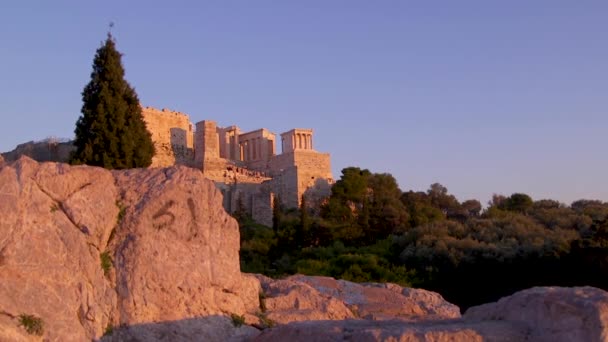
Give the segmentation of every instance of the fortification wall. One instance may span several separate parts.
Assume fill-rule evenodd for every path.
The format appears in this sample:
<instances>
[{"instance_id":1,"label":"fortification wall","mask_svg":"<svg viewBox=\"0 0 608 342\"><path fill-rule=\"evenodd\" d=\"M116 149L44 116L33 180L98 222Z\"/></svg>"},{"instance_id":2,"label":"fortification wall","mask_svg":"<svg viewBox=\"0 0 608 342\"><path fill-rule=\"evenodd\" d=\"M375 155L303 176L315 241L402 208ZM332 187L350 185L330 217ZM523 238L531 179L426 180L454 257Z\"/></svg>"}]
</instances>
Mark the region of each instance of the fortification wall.
<instances>
[{"instance_id":1,"label":"fortification wall","mask_svg":"<svg viewBox=\"0 0 608 342\"><path fill-rule=\"evenodd\" d=\"M45 140L36 142L32 141L26 143L20 144L13 150L2 154L4 160L8 162L17 160L24 155L40 162L50 161L57 162L61 162L65 163L69 161L70 155L75 149L72 141L65 141L61 142L54 139L47 139Z\"/></svg>"},{"instance_id":2,"label":"fortification wall","mask_svg":"<svg viewBox=\"0 0 608 342\"><path fill-rule=\"evenodd\" d=\"M166 109L159 110L151 107L142 107L142 114L148 130L151 133L156 152L152 160L151 167L158 167L169 166L177 164L192 166L194 157L193 134L193 128L188 116L186 114Z\"/></svg>"},{"instance_id":3,"label":"fortification wall","mask_svg":"<svg viewBox=\"0 0 608 342\"><path fill-rule=\"evenodd\" d=\"M308 206L314 208L318 208L322 203L331 193L331 186L333 183L331 172L330 157L329 153L320 153L308 150L294 151L294 164L296 165L298 172L297 186L298 192L298 199L301 200L302 196L306 197Z\"/></svg>"}]
</instances>

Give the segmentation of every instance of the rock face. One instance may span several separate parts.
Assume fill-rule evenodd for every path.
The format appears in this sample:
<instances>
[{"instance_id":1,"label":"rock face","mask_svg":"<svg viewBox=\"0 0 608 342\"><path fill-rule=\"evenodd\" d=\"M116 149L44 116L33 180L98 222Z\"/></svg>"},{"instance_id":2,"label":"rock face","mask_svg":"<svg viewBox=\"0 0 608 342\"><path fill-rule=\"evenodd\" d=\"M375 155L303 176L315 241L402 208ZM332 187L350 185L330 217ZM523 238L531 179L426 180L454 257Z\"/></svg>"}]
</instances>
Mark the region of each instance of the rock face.
<instances>
[{"instance_id":1,"label":"rock face","mask_svg":"<svg viewBox=\"0 0 608 342\"><path fill-rule=\"evenodd\" d=\"M492 320L497 321L509 321L528 325L530 329L528 339L534 341L608 341L608 293L602 290L591 287L561 288L555 287L539 287L521 291L511 296L500 299L498 302L486 304L470 308L464 315L465 320L472 322Z\"/></svg>"},{"instance_id":2,"label":"rock face","mask_svg":"<svg viewBox=\"0 0 608 342\"><path fill-rule=\"evenodd\" d=\"M101 335L105 327L113 318L116 305L116 295L112 285L105 276L100 264L100 254L105 248L108 237L115 224L118 211L114 203L117 198L117 193L111 173L99 168L74 168L61 164L39 164L29 158L24 158L0 168L0 301L0 340L14 341L27 340L28 335L23 328L18 326L20 315L33 315L42 319L44 326L44 337L54 340L81 340Z\"/></svg>"},{"instance_id":3,"label":"rock face","mask_svg":"<svg viewBox=\"0 0 608 342\"><path fill-rule=\"evenodd\" d=\"M434 341L489 341L493 342L522 341L556 342L577 341L608 341L608 293L602 290L590 287L568 288L559 288L543 287L518 292L497 302L470 308L461 319L425 320L406 322L395 320L376 321L370 320L352 320L309 322L295 322L264 331L253 341L288 341L292 342L307 341Z\"/></svg>"},{"instance_id":4,"label":"rock face","mask_svg":"<svg viewBox=\"0 0 608 342\"><path fill-rule=\"evenodd\" d=\"M25 157L11 163L0 162L0 341L269 341L533 341L608 341L608 293L595 288L535 288L519 292L500 301L471 308L461 317L458 309L436 293L389 284L368 283L359 284L331 278L298 275L279 280L240 273L238 224L223 210L221 194L198 170L180 166L163 169L143 169L112 171L91 167L37 162ZM246 323L262 328L270 326L272 322L279 324L262 332Z\"/></svg>"},{"instance_id":5,"label":"rock face","mask_svg":"<svg viewBox=\"0 0 608 342\"><path fill-rule=\"evenodd\" d=\"M526 335L522 330L506 322L482 322L474 324L457 320L451 321L424 321L413 323L408 323L398 320L375 321L371 320L344 320L340 321L316 321L296 322L270 329L263 332L252 340L256 342L270 341L313 342L351 341L356 342L392 341L441 342L471 342L526 341Z\"/></svg>"},{"instance_id":6,"label":"rock face","mask_svg":"<svg viewBox=\"0 0 608 342\"><path fill-rule=\"evenodd\" d=\"M238 224L223 210L221 195L212 182L204 179L200 171L183 167L163 169L143 169L113 172L99 168L51 163L38 163L25 157L15 162L0 166L0 295L0 341L30 340L31 336L25 330L38 317L43 324L43 338L54 341L99 339L107 328L120 325L132 326L212 315L244 314L258 308L259 283L254 277L241 275L238 258L239 241Z\"/></svg>"},{"instance_id":7,"label":"rock face","mask_svg":"<svg viewBox=\"0 0 608 342\"><path fill-rule=\"evenodd\" d=\"M361 284L325 277L297 275L289 277L283 280L275 280L258 275L260 281L266 297L265 301L266 313L268 318L278 323L286 323L294 321L313 320L336 320L354 318L360 318L372 320L385 320L389 319L412 320L448 319L460 317L460 312L458 307L445 301L439 294L424 290L406 288L393 284L381 284L373 283Z\"/></svg>"}]
</instances>

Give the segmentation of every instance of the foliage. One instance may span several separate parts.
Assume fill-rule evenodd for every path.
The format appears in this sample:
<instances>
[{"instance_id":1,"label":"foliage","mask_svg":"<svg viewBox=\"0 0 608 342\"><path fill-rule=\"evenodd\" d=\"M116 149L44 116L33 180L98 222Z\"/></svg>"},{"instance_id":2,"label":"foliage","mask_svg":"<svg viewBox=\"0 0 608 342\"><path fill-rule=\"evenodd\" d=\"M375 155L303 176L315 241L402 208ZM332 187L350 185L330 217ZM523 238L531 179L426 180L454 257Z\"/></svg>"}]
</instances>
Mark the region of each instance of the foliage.
<instances>
[{"instance_id":1,"label":"foliage","mask_svg":"<svg viewBox=\"0 0 608 342\"><path fill-rule=\"evenodd\" d=\"M267 317L265 313L258 313L257 316L260 320L262 327L261 326L262 329L271 328L275 326L276 324L277 323Z\"/></svg>"},{"instance_id":2,"label":"foliage","mask_svg":"<svg viewBox=\"0 0 608 342\"><path fill-rule=\"evenodd\" d=\"M116 220L116 225L119 225L124 217L126 213L126 208L121 202L117 200L115 203L115 204L119 210Z\"/></svg>"},{"instance_id":3,"label":"foliage","mask_svg":"<svg viewBox=\"0 0 608 342\"><path fill-rule=\"evenodd\" d=\"M42 336L44 332L44 323L42 319L34 315L22 314L19 317L19 325L25 329L28 334Z\"/></svg>"},{"instance_id":4,"label":"foliage","mask_svg":"<svg viewBox=\"0 0 608 342\"><path fill-rule=\"evenodd\" d=\"M112 324L110 323L109 322L106 326L105 330L104 328L104 332L103 336L111 336L113 334L114 328Z\"/></svg>"},{"instance_id":5,"label":"foliage","mask_svg":"<svg viewBox=\"0 0 608 342\"><path fill-rule=\"evenodd\" d=\"M234 327L239 327L245 324L245 319L243 315L238 315L233 313L231 316L232 323Z\"/></svg>"},{"instance_id":6,"label":"foliage","mask_svg":"<svg viewBox=\"0 0 608 342\"><path fill-rule=\"evenodd\" d=\"M342 175L332 189L331 195L321 209L320 218L306 209L306 198L299 210L286 210L277 205L273 207L273 228L257 225L250 220L241 222L241 265L243 270L275 277L296 273L328 276L359 282L392 282L407 286L416 286L439 292L448 300L464 308L495 300L519 290L539 285L558 286L590 285L608 290L608 203L594 200L579 200L568 206L550 199L535 201L527 194L515 193L509 196L495 194L484 211L479 200L470 199L461 203L441 184L433 183L426 192L401 191L392 175L373 173L364 169L350 167L342 170Z\"/></svg>"},{"instance_id":7,"label":"foliage","mask_svg":"<svg viewBox=\"0 0 608 342\"><path fill-rule=\"evenodd\" d=\"M100 256L101 266L103 270L105 275L108 276L113 264L109 251L105 251L101 253L100 252Z\"/></svg>"},{"instance_id":8,"label":"foliage","mask_svg":"<svg viewBox=\"0 0 608 342\"><path fill-rule=\"evenodd\" d=\"M82 93L83 104L80 116L76 123L74 144L76 149L71 158L72 163L99 166L110 169L123 169L149 166L154 152L154 147L149 133L144 122L138 97L135 91L124 78L124 71L121 60L121 54L116 50L114 38L109 33L107 39L97 51L93 63L93 69L90 82L86 85Z\"/></svg>"}]
</instances>

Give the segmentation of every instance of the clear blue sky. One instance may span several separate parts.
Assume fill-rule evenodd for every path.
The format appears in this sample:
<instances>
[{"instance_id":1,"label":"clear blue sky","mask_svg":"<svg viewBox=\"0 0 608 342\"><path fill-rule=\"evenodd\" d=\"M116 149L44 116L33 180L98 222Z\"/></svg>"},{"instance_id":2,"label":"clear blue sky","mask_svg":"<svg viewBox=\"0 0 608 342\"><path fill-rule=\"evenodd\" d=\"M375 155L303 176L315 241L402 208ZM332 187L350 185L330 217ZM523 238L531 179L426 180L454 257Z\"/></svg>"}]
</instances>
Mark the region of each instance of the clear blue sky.
<instances>
[{"instance_id":1,"label":"clear blue sky","mask_svg":"<svg viewBox=\"0 0 608 342\"><path fill-rule=\"evenodd\" d=\"M278 134L294 127L315 129L315 149L331 153L334 176L338 178L342 168L350 165L393 174L403 190L426 190L431 183L440 182L461 200L476 198L485 204L493 193L525 192L535 199L552 198L567 203L580 198L608 199L608 1L517 0L501 1L326 1L41 1L9 0L0 2L0 151L9 151L19 143L54 136L70 138L81 107L81 91L89 79L94 53L106 36L109 21L115 23L113 33L123 57L127 80L135 87L144 105L187 112L193 121L208 119L247 130L266 127Z\"/></svg>"}]
</instances>

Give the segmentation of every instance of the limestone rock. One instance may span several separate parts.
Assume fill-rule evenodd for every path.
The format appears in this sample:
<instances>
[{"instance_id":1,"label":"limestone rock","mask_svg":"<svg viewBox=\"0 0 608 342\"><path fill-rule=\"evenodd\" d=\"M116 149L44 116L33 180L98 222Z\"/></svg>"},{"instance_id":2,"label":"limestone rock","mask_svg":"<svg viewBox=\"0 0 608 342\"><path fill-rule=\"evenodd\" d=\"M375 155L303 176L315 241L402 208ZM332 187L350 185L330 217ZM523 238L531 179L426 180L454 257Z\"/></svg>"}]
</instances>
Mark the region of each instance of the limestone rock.
<instances>
[{"instance_id":1,"label":"limestone rock","mask_svg":"<svg viewBox=\"0 0 608 342\"><path fill-rule=\"evenodd\" d=\"M295 321L312 320L338 320L350 318L356 318L349 308L341 301L321 293L309 285L292 279L293 277L288 278L284 280L273 280L263 276L259 276L265 295L264 304L267 318L277 323L283 324Z\"/></svg>"},{"instance_id":2,"label":"limestone rock","mask_svg":"<svg viewBox=\"0 0 608 342\"><path fill-rule=\"evenodd\" d=\"M241 276L238 253L240 245L238 223L222 208L222 196L211 181L206 180L199 170L180 166L162 169L137 169L113 172L120 192L122 204L126 209L124 219L112 245L115 251L118 304L121 324L129 324L176 320L187 317L234 313L240 315L259 307L258 297L259 287L255 279Z\"/></svg>"},{"instance_id":3,"label":"limestone rock","mask_svg":"<svg viewBox=\"0 0 608 342\"><path fill-rule=\"evenodd\" d=\"M76 167L52 163L39 164L28 158L22 158L18 161L0 167L0 280L0 340L26 340L29 336L19 324L19 315L32 315L42 319L44 326L44 337L53 340L82 340L86 337L100 336L115 311L116 296L113 287L100 266L100 254L115 223L117 210L114 203L117 192L110 172L100 168Z\"/></svg>"},{"instance_id":4,"label":"limestone rock","mask_svg":"<svg viewBox=\"0 0 608 342\"><path fill-rule=\"evenodd\" d=\"M238 342L250 339L260 334L260 331L247 325L242 325L236 328L229 317L221 316L208 316L206 317L186 319L176 321L139 324L117 328L111 334L101 339L101 342L144 341L189 342L193 341L228 342Z\"/></svg>"},{"instance_id":5,"label":"limestone rock","mask_svg":"<svg viewBox=\"0 0 608 342\"><path fill-rule=\"evenodd\" d=\"M376 320L400 318L405 320L428 319L437 319L456 318L460 317L460 311L458 307L444 300L439 294L429 291L419 289L405 288L395 284L388 284L368 283L360 284L342 280L338 280L328 277L296 275L286 279L288 280L308 284L318 291L323 295L340 300L359 317Z\"/></svg>"},{"instance_id":6,"label":"limestone rock","mask_svg":"<svg viewBox=\"0 0 608 342\"><path fill-rule=\"evenodd\" d=\"M507 321L523 323L529 326L530 330L529 340L538 341L608 341L608 292L591 287L562 288L558 287L537 287L518 292L511 296L503 298L496 302L469 308L463 318L468 321Z\"/></svg>"},{"instance_id":7,"label":"limestone rock","mask_svg":"<svg viewBox=\"0 0 608 342\"><path fill-rule=\"evenodd\" d=\"M508 322L488 322L470 323L459 320L451 320L439 321L435 320L410 323L399 320L386 320L382 321L364 320L343 320L339 321L316 321L296 322L266 330L252 340L253 342L277 341L302 342L327 342L336 341L371 342L379 341L454 342L503 342L522 341L526 340L525 330L518 327Z\"/></svg>"},{"instance_id":8,"label":"limestone rock","mask_svg":"<svg viewBox=\"0 0 608 342\"><path fill-rule=\"evenodd\" d=\"M541 342L558 341L566 341L581 342L585 341L600 342L608 340L608 292L590 287L568 288L558 288L544 287L520 291L511 296L503 298L497 302L470 308L461 319L428 320L423 319L409 321L397 320L374 321L370 320L351 320L304 322L294 322L266 330L253 340L257 342L268 341L373 341L475 341L504 342L511 341L537 341Z\"/></svg>"},{"instance_id":9,"label":"limestone rock","mask_svg":"<svg viewBox=\"0 0 608 342\"><path fill-rule=\"evenodd\" d=\"M182 334L196 333L210 322L190 319L212 315L218 316L242 315L259 310L258 294L261 288L257 279L240 273L238 252L239 246L238 224L223 209L221 195L212 182L204 179L200 171L183 167L110 171L100 168L52 163L38 163L24 156L17 161L0 165L0 286L0 341L32 340L20 323L20 315L32 315L41 319L44 325L43 339L53 341L80 341L100 338L109 326L137 326L159 322L160 327L190 327ZM129 331L133 337L143 330L134 328ZM228 331L225 336L238 336L238 331ZM227 328L225 317L216 323Z\"/></svg>"}]
</instances>

